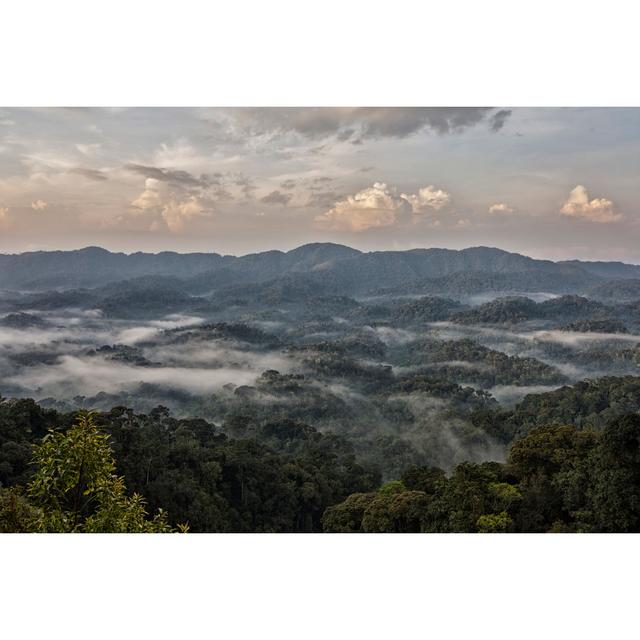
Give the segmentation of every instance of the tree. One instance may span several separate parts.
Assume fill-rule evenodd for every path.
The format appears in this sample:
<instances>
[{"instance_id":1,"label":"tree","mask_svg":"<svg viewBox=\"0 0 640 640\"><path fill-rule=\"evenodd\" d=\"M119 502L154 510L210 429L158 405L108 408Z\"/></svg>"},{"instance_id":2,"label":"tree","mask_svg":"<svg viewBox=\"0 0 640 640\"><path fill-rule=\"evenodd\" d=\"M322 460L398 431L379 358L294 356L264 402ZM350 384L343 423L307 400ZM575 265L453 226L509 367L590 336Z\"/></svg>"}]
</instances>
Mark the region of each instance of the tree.
<instances>
[{"instance_id":1,"label":"tree","mask_svg":"<svg viewBox=\"0 0 640 640\"><path fill-rule=\"evenodd\" d=\"M23 488L19 486L15 486L8 488L0 488L0 533L10 533L21 532L25 533L40 532L45 532L44 523L44 515L41 509L39 509L30 504L24 494Z\"/></svg>"},{"instance_id":2,"label":"tree","mask_svg":"<svg viewBox=\"0 0 640 640\"><path fill-rule=\"evenodd\" d=\"M323 531L331 533L352 533L363 532L362 523L365 512L367 508L376 498L376 493L354 493L346 498L342 503L332 506L326 509L322 518Z\"/></svg>"},{"instance_id":3,"label":"tree","mask_svg":"<svg viewBox=\"0 0 640 640\"><path fill-rule=\"evenodd\" d=\"M510 517L507 512L503 511L497 514L485 514L479 517L476 524L478 532L483 533L503 533L508 531L513 524L513 521Z\"/></svg>"},{"instance_id":4,"label":"tree","mask_svg":"<svg viewBox=\"0 0 640 640\"><path fill-rule=\"evenodd\" d=\"M614 421L604 431L601 437L600 445L593 455L593 482L590 492L593 522L596 530L602 532L640 532L640 415L628 415Z\"/></svg>"},{"instance_id":5,"label":"tree","mask_svg":"<svg viewBox=\"0 0 640 640\"><path fill-rule=\"evenodd\" d=\"M525 531L542 532L547 530L555 523L564 523L568 525L582 519L588 509L587 500L589 455L598 447L599 435L593 430L579 430L573 425L554 425L535 428L531 433L514 444L509 455L510 467L518 478L523 497L518 516L518 529Z\"/></svg>"},{"instance_id":6,"label":"tree","mask_svg":"<svg viewBox=\"0 0 640 640\"><path fill-rule=\"evenodd\" d=\"M174 530L168 525L166 513L161 510L150 520L147 516L144 499L140 494L127 495L124 479L115 474L115 463L109 443L109 436L95 427L93 414L84 412L79 414L75 425L65 431L50 431L35 448L34 459L37 469L27 488L28 501L33 508L39 509L42 515L42 529L47 532L169 532ZM179 530L186 531L187 526L180 526Z\"/></svg>"},{"instance_id":7,"label":"tree","mask_svg":"<svg viewBox=\"0 0 640 640\"><path fill-rule=\"evenodd\" d=\"M444 471L438 468L432 467L411 467L402 475L402 482L407 489L412 490L422 491L428 495L431 496L442 490L446 482L446 476Z\"/></svg>"}]
</instances>

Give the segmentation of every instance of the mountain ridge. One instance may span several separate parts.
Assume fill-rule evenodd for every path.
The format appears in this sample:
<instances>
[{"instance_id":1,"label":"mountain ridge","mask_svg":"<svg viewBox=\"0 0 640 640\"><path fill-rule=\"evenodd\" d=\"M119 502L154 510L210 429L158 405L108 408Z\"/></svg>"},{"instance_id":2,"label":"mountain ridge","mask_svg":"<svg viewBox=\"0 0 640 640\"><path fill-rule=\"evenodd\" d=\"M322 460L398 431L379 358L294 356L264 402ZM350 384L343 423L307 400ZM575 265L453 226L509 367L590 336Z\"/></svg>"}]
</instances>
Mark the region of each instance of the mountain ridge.
<instances>
[{"instance_id":1,"label":"mountain ridge","mask_svg":"<svg viewBox=\"0 0 640 640\"><path fill-rule=\"evenodd\" d=\"M406 287L409 283L430 282L440 279L462 278L466 274L484 274L489 277L536 283L550 282L560 291L600 285L610 280L640 278L640 266L618 262L560 261L543 260L493 247L479 246L462 249L422 248L399 251L380 251L364 252L337 243L309 243L287 251L274 250L238 256L224 255L214 252L181 253L166 251L155 253L136 252L130 254L109 251L96 246L68 251L41 251L16 254L0 254L0 288L10 290L39 291L49 289L94 288L136 278L156 276L195 280L199 289L204 290L239 284L267 282L285 276L307 276L336 291L361 292L386 287Z\"/></svg>"}]
</instances>

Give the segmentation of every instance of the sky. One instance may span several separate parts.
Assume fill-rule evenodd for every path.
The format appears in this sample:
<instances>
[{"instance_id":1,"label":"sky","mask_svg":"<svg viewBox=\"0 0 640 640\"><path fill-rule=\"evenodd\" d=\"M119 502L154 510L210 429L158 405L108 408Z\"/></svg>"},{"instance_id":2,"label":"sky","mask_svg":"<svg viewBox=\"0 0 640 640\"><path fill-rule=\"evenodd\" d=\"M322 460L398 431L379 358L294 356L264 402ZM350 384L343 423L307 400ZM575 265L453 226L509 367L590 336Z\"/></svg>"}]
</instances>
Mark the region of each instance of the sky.
<instances>
[{"instance_id":1,"label":"sky","mask_svg":"<svg viewBox=\"0 0 640 640\"><path fill-rule=\"evenodd\" d=\"M439 247L493 246L541 258L619 260L640 264L640 108L351 108L0 108L0 253L102 246L113 251L203 251L237 255L272 249L286 250L311 242L336 242L367 251Z\"/></svg>"}]
</instances>

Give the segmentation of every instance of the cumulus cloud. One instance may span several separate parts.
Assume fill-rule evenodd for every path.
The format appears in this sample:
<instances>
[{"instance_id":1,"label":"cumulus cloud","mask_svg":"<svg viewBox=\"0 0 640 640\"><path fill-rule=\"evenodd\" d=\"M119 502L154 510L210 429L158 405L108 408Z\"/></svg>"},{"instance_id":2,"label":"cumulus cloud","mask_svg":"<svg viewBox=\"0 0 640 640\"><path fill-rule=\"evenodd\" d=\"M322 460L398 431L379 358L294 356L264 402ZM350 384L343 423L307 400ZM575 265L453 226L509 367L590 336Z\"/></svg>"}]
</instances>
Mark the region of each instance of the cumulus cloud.
<instances>
[{"instance_id":1,"label":"cumulus cloud","mask_svg":"<svg viewBox=\"0 0 640 640\"><path fill-rule=\"evenodd\" d=\"M447 208L451 202L450 194L431 185L420 189L416 194L398 194L397 189L384 183L376 182L372 186L339 200L326 212L313 219L318 227L333 230L363 231L371 228L388 227L407 220L412 215L419 216L429 212L438 212Z\"/></svg>"},{"instance_id":2,"label":"cumulus cloud","mask_svg":"<svg viewBox=\"0 0 640 640\"><path fill-rule=\"evenodd\" d=\"M205 212L203 207L196 197L191 196L187 201L179 202L172 200L165 205L162 210L162 217L170 231L175 232L183 230L186 221L196 217L203 216Z\"/></svg>"},{"instance_id":3,"label":"cumulus cloud","mask_svg":"<svg viewBox=\"0 0 640 640\"><path fill-rule=\"evenodd\" d=\"M405 197L397 195L395 188L389 187L384 183L376 182L373 186L364 189L355 194L337 202L330 210L318 216L314 220L318 227L333 230L346 230L358 232L373 228L387 227L395 224L400 216L411 213L412 207Z\"/></svg>"},{"instance_id":4,"label":"cumulus cloud","mask_svg":"<svg viewBox=\"0 0 640 640\"><path fill-rule=\"evenodd\" d=\"M147 178L145 182L145 188L142 193L133 200L130 204L135 208L144 211L160 206L161 202L161 197L159 188L160 184L158 180L154 178Z\"/></svg>"},{"instance_id":5,"label":"cumulus cloud","mask_svg":"<svg viewBox=\"0 0 640 640\"><path fill-rule=\"evenodd\" d=\"M435 188L431 185L420 189L417 194L410 195L402 194L402 197L410 203L414 214L420 214L431 211L439 211L449 206L451 202L451 198L450 194L443 190Z\"/></svg>"},{"instance_id":6,"label":"cumulus cloud","mask_svg":"<svg viewBox=\"0 0 640 640\"><path fill-rule=\"evenodd\" d=\"M48 205L48 203L40 199L36 200L31 203L31 208L34 210L38 211L42 211L46 209Z\"/></svg>"},{"instance_id":7,"label":"cumulus cloud","mask_svg":"<svg viewBox=\"0 0 640 640\"><path fill-rule=\"evenodd\" d=\"M609 223L618 221L623 219L623 215L615 210L613 202L604 198L598 198L590 200L587 190L584 186L578 184L571 192L569 197L560 210L560 213L567 216L599 223Z\"/></svg>"},{"instance_id":8,"label":"cumulus cloud","mask_svg":"<svg viewBox=\"0 0 640 640\"><path fill-rule=\"evenodd\" d=\"M209 214L200 199L195 196L191 195L183 199L177 197L167 190L166 185L154 178L147 178L145 182L145 188L131 203L133 210L141 213L154 214L155 216L151 224L151 230L158 230L161 226L161 220L171 232L179 232L183 230L186 222L194 218L205 216Z\"/></svg>"},{"instance_id":9,"label":"cumulus cloud","mask_svg":"<svg viewBox=\"0 0 640 640\"><path fill-rule=\"evenodd\" d=\"M502 203L495 203L490 206L488 212L493 215L510 214L515 213L516 209L508 204Z\"/></svg>"}]
</instances>

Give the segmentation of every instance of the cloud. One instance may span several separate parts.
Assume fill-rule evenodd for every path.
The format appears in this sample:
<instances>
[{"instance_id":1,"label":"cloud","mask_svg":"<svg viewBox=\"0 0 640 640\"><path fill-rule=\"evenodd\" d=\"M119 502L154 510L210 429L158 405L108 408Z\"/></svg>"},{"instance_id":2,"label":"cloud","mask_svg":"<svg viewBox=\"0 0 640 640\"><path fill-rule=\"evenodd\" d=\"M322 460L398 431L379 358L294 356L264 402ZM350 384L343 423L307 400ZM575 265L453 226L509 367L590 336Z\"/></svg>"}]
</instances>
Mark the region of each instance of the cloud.
<instances>
[{"instance_id":1,"label":"cloud","mask_svg":"<svg viewBox=\"0 0 640 640\"><path fill-rule=\"evenodd\" d=\"M290 190L296 187L296 181L292 179L288 179L283 182L280 185L281 188L286 190Z\"/></svg>"},{"instance_id":2,"label":"cloud","mask_svg":"<svg viewBox=\"0 0 640 640\"><path fill-rule=\"evenodd\" d=\"M212 183L211 178L204 175L197 177L187 171L181 170L173 170L160 167L134 164L128 164L124 167L129 171L141 175L147 178L151 178L161 182L166 182L188 187L209 187Z\"/></svg>"},{"instance_id":3,"label":"cloud","mask_svg":"<svg viewBox=\"0 0 640 640\"><path fill-rule=\"evenodd\" d=\"M90 180L97 181L105 181L109 178L102 172L98 170L86 168L75 168L70 170L70 173L80 175Z\"/></svg>"},{"instance_id":4,"label":"cloud","mask_svg":"<svg viewBox=\"0 0 640 640\"><path fill-rule=\"evenodd\" d=\"M600 198L589 200L589 196L586 188L581 185L577 185L571 192L569 197L560 210L560 213L567 216L599 223L609 223L618 221L623 219L623 215L615 210L613 202L604 198Z\"/></svg>"},{"instance_id":5,"label":"cloud","mask_svg":"<svg viewBox=\"0 0 640 640\"><path fill-rule=\"evenodd\" d=\"M243 174L238 174L233 181L236 186L240 187L242 193L245 199L251 199L256 188L251 179Z\"/></svg>"},{"instance_id":6,"label":"cloud","mask_svg":"<svg viewBox=\"0 0 640 640\"><path fill-rule=\"evenodd\" d=\"M192 196L188 200L181 202L171 201L164 206L162 212L162 217L170 231L177 232L183 230L185 222L195 217L203 216L205 212L201 204L196 198Z\"/></svg>"},{"instance_id":7,"label":"cloud","mask_svg":"<svg viewBox=\"0 0 640 640\"><path fill-rule=\"evenodd\" d=\"M292 195L284 193L278 190L274 190L260 199L260 201L267 204L280 205L286 206L292 198Z\"/></svg>"},{"instance_id":8,"label":"cloud","mask_svg":"<svg viewBox=\"0 0 640 640\"><path fill-rule=\"evenodd\" d=\"M0 227L2 227L6 226L10 223L9 214L9 208L7 207L0 207Z\"/></svg>"},{"instance_id":9,"label":"cloud","mask_svg":"<svg viewBox=\"0 0 640 640\"><path fill-rule=\"evenodd\" d=\"M431 185L422 188L415 194L397 194L397 189L384 183L377 182L371 187L366 188L353 195L336 201L332 208L314 219L316 226L333 230L363 231L370 228L391 226L408 220L410 215L420 216L426 213L440 212L450 206L451 202L450 194ZM320 197L310 199L309 205L319 204L324 200ZM317 195L326 197L331 196L331 191Z\"/></svg>"},{"instance_id":10,"label":"cloud","mask_svg":"<svg viewBox=\"0 0 640 640\"><path fill-rule=\"evenodd\" d=\"M517 210L511 206L504 203L495 203L490 206L488 210L490 214L495 215L508 214L512 214Z\"/></svg>"},{"instance_id":11,"label":"cloud","mask_svg":"<svg viewBox=\"0 0 640 640\"><path fill-rule=\"evenodd\" d=\"M76 148L79 152L88 157L93 157L97 155L100 151L102 144L100 143L94 143L90 144L75 144Z\"/></svg>"},{"instance_id":12,"label":"cloud","mask_svg":"<svg viewBox=\"0 0 640 640\"><path fill-rule=\"evenodd\" d=\"M183 200L181 200L168 191L165 184L153 178L147 178L145 182L145 188L131 203L132 208L141 213L149 213L155 216L149 229L155 231L161 228L161 220L172 233L183 231L186 222L194 218L208 216L211 212L207 210L200 199L192 195Z\"/></svg>"},{"instance_id":13,"label":"cloud","mask_svg":"<svg viewBox=\"0 0 640 640\"><path fill-rule=\"evenodd\" d=\"M490 118L490 130L498 131L512 112L503 109L494 114L494 108L480 107L408 107L394 108L364 107L328 108L309 108L248 108L228 110L224 112L239 128L244 135L280 135L293 132L310 139L319 139L334 137L339 141L357 143L365 139L394 138L404 138L423 130L428 130L443 135L456 133Z\"/></svg>"},{"instance_id":14,"label":"cloud","mask_svg":"<svg viewBox=\"0 0 640 640\"><path fill-rule=\"evenodd\" d=\"M500 131L503 127L507 119L511 116L512 112L510 109L501 109L491 116L489 121L490 125L490 130L494 132Z\"/></svg>"},{"instance_id":15,"label":"cloud","mask_svg":"<svg viewBox=\"0 0 640 640\"><path fill-rule=\"evenodd\" d=\"M38 211L42 211L46 209L48 205L48 203L40 199L36 200L31 203L31 208L34 210Z\"/></svg>"},{"instance_id":16,"label":"cloud","mask_svg":"<svg viewBox=\"0 0 640 640\"><path fill-rule=\"evenodd\" d=\"M309 194L309 198L307 202L307 206L317 208L331 208L335 202L344 197L338 192L329 190L331 191L311 191Z\"/></svg>"},{"instance_id":17,"label":"cloud","mask_svg":"<svg viewBox=\"0 0 640 640\"><path fill-rule=\"evenodd\" d=\"M410 203L402 196L397 196L395 188L389 187L384 183L377 182L371 187L366 188L353 195L339 201L328 211L314 218L314 222L318 227L331 230L345 230L358 232L373 228L387 227L396 224L400 216L411 213L412 209Z\"/></svg>"},{"instance_id":18,"label":"cloud","mask_svg":"<svg viewBox=\"0 0 640 640\"><path fill-rule=\"evenodd\" d=\"M449 206L451 202L451 195L445 191L440 189L436 189L433 185L419 189L418 193L413 195L402 194L401 197L406 199L411 205L414 214L420 214L432 211L439 211Z\"/></svg>"},{"instance_id":19,"label":"cloud","mask_svg":"<svg viewBox=\"0 0 640 640\"><path fill-rule=\"evenodd\" d=\"M8 380L33 389L38 389L41 395L69 395L77 393L84 395L91 395L99 392L116 393L128 388L133 390L141 383L160 385L195 393L211 393L220 389L225 384L231 381L238 385L249 385L255 382L257 372L247 368L235 368L229 365L216 368L178 367L140 367L106 360L96 357L90 358L67 355L62 355L56 364L47 366L36 365Z\"/></svg>"},{"instance_id":20,"label":"cloud","mask_svg":"<svg viewBox=\"0 0 640 640\"><path fill-rule=\"evenodd\" d=\"M155 208L161 205L160 182L154 178L148 178L145 182L145 188L141 194L131 202L132 207L144 211Z\"/></svg>"}]
</instances>

